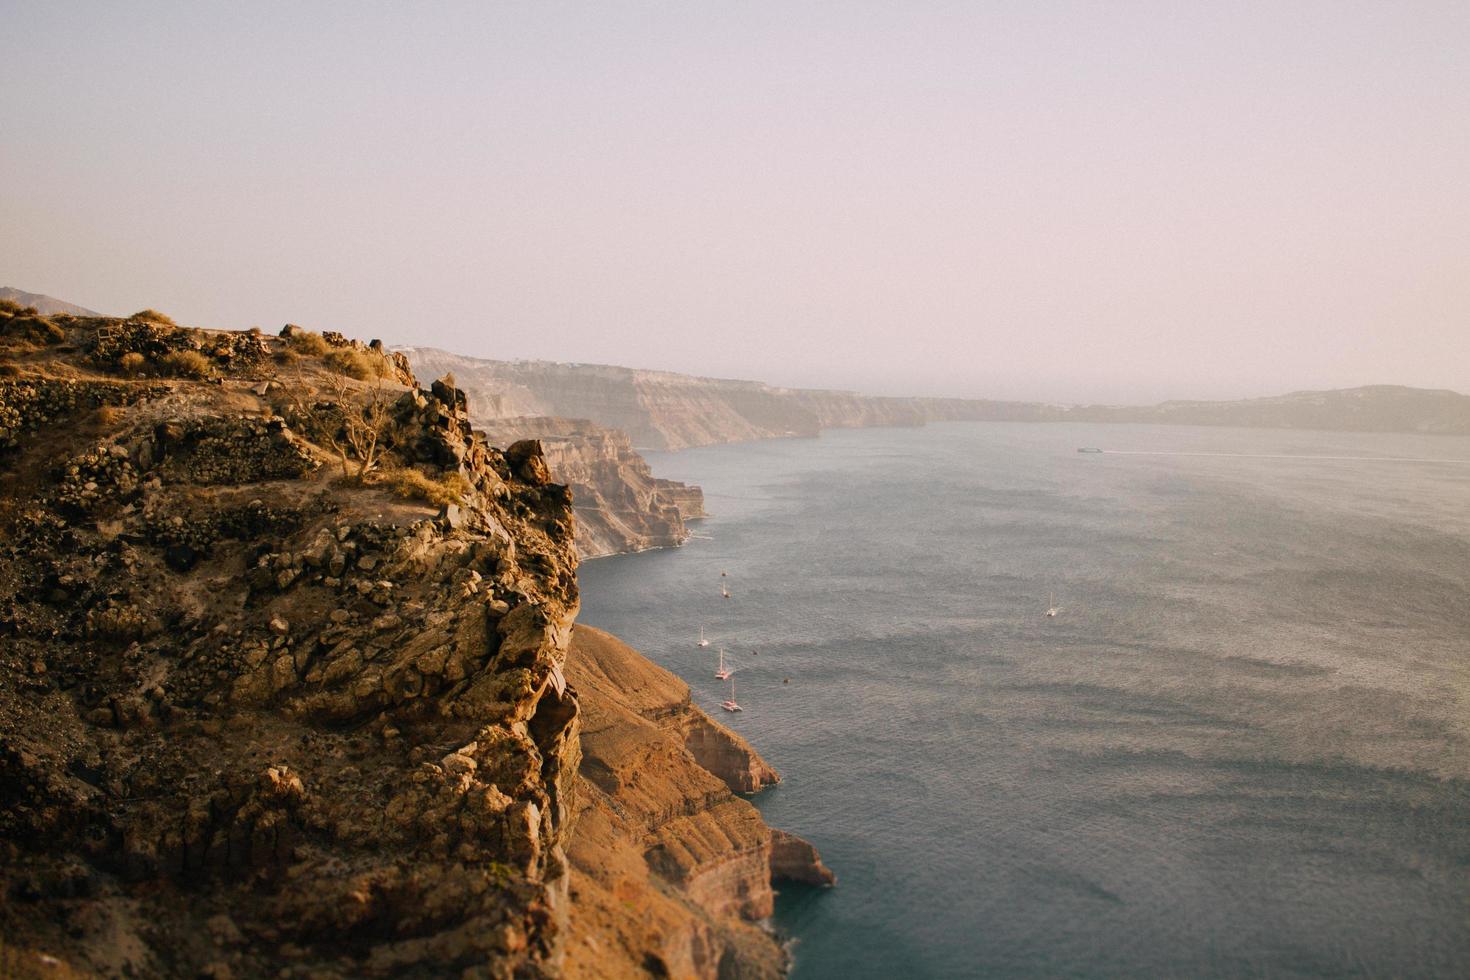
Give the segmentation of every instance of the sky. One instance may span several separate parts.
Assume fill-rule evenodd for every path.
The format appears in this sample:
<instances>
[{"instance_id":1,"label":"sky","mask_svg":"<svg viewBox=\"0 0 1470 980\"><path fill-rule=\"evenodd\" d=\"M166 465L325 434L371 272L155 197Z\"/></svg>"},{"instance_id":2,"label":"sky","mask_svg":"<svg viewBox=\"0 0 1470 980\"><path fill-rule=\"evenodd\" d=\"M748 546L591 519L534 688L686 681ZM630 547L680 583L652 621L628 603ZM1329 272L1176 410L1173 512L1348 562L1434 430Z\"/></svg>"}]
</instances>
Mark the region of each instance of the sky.
<instances>
[{"instance_id":1,"label":"sky","mask_svg":"<svg viewBox=\"0 0 1470 980\"><path fill-rule=\"evenodd\" d=\"M0 282L119 315L154 306L191 325L277 328L285 322L480 356L607 363L874 392L1097 402L1236 397L1379 382L1470 390L1470 2L1118 2L418 3L0 3Z\"/></svg>"}]
</instances>

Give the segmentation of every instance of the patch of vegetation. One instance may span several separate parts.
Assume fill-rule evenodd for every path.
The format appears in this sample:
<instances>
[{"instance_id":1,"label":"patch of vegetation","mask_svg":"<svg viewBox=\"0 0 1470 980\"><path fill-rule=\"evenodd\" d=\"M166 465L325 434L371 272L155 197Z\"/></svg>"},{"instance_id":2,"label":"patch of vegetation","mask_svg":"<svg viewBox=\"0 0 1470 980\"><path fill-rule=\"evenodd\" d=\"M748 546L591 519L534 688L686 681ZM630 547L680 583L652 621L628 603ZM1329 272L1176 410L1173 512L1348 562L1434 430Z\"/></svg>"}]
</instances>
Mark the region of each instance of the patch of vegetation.
<instances>
[{"instance_id":1,"label":"patch of vegetation","mask_svg":"<svg viewBox=\"0 0 1470 980\"><path fill-rule=\"evenodd\" d=\"M147 308L134 314L129 319L147 321L166 326L177 326L174 320L165 314L151 308Z\"/></svg>"},{"instance_id":2,"label":"patch of vegetation","mask_svg":"<svg viewBox=\"0 0 1470 980\"><path fill-rule=\"evenodd\" d=\"M212 372L212 365L208 358L196 351L178 350L165 354L160 360L160 365L166 373L173 376L201 380L209 377Z\"/></svg>"},{"instance_id":3,"label":"patch of vegetation","mask_svg":"<svg viewBox=\"0 0 1470 980\"><path fill-rule=\"evenodd\" d=\"M118 364L119 370L127 376L136 376L142 373L147 363L147 359L140 353L135 351L124 353L120 358Z\"/></svg>"},{"instance_id":4,"label":"patch of vegetation","mask_svg":"<svg viewBox=\"0 0 1470 980\"><path fill-rule=\"evenodd\" d=\"M0 335L32 343L48 345L59 343L65 339L65 332L48 317L40 315L36 308L32 306L23 307L11 300L0 300Z\"/></svg>"},{"instance_id":5,"label":"patch of vegetation","mask_svg":"<svg viewBox=\"0 0 1470 980\"><path fill-rule=\"evenodd\" d=\"M325 363L334 370L356 380L367 380L389 376L389 371L385 358L378 354L364 352L350 347L334 349L328 352L324 358Z\"/></svg>"},{"instance_id":6,"label":"patch of vegetation","mask_svg":"<svg viewBox=\"0 0 1470 980\"><path fill-rule=\"evenodd\" d=\"M288 342L289 349L299 355L317 357L326 354L330 348L322 336L314 332L299 330L289 335Z\"/></svg>"},{"instance_id":7,"label":"patch of vegetation","mask_svg":"<svg viewBox=\"0 0 1470 980\"><path fill-rule=\"evenodd\" d=\"M340 460L344 479L354 479L360 483L379 467L383 453L391 443L393 394L381 378L365 391L355 389L348 374L340 370L327 373L324 380L330 399L319 399L298 368L294 383L285 385L283 394L290 407L281 413L291 419L294 426L311 441L336 453Z\"/></svg>"},{"instance_id":8,"label":"patch of vegetation","mask_svg":"<svg viewBox=\"0 0 1470 980\"><path fill-rule=\"evenodd\" d=\"M422 499L437 505L462 504L466 495L473 489L468 480L459 472L450 472L436 480L416 469L408 468L393 468L379 471L374 482L404 499Z\"/></svg>"}]
</instances>

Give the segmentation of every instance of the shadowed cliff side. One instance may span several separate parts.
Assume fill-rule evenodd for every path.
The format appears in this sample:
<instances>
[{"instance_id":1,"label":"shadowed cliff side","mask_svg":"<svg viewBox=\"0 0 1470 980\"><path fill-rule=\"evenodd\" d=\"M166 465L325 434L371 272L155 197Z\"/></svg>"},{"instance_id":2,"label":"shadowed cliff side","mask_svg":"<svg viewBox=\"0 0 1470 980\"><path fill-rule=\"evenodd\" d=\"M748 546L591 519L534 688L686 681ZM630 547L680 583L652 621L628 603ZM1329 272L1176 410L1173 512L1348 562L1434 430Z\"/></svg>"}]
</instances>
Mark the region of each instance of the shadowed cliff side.
<instances>
[{"instance_id":1,"label":"shadowed cliff side","mask_svg":"<svg viewBox=\"0 0 1470 980\"><path fill-rule=\"evenodd\" d=\"M768 786L780 777L738 736L712 721L691 703L688 686L614 637L586 626L575 627L566 669L583 709L582 754L574 831L568 853L572 868L572 913L566 963L567 975L578 978L664 976L766 978L783 974L786 957L774 937L754 923L772 914L774 878L829 886L835 879L808 843L767 827L754 807L731 792Z\"/></svg>"}]
</instances>

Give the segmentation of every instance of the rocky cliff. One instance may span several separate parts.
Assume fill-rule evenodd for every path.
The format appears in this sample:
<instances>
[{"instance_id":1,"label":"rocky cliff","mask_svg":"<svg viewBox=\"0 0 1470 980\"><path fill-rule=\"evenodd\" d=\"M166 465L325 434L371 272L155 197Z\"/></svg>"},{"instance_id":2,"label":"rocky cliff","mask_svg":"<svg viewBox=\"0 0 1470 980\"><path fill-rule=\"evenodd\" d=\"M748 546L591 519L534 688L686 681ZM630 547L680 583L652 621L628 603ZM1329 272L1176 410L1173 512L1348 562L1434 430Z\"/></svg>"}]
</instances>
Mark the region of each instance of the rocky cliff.
<instances>
[{"instance_id":1,"label":"rocky cliff","mask_svg":"<svg viewBox=\"0 0 1470 980\"><path fill-rule=\"evenodd\" d=\"M565 971L572 873L566 855L582 784L582 708L563 674L577 602L571 499L533 440L500 451L469 426L463 393L439 384L421 390L404 360L375 346L289 328L282 337L181 329L157 314L130 320L42 315L7 306L0 320L0 805L0 969L7 973L238 977L555 976ZM691 871L685 889L716 921L760 910ZM746 839L732 837L701 852L704 863L749 861ZM712 804L702 789L674 808L690 812ZM749 947L752 963L772 963L763 947ZM644 848L643 836L609 845Z\"/></svg>"},{"instance_id":2,"label":"rocky cliff","mask_svg":"<svg viewBox=\"0 0 1470 980\"><path fill-rule=\"evenodd\" d=\"M475 359L420 347L410 352L414 362L435 373L450 371L494 413L573 415L626 431L636 446L667 449L786 436L814 436L825 428L922 425L934 421L1121 422L1470 435L1470 396L1448 391L1385 385L1326 391L1303 391L1275 397L1229 401L1172 401L1149 406L1065 405L973 399L917 397L878 397L843 391L779 388L757 383L597 365Z\"/></svg>"},{"instance_id":3,"label":"rocky cliff","mask_svg":"<svg viewBox=\"0 0 1470 980\"><path fill-rule=\"evenodd\" d=\"M661 450L780 437L813 437L823 429L877 426L919 426L933 420L1053 420L1060 417L1060 408L1037 404L955 399L876 397L849 391L783 388L755 382L701 377L609 366L532 361L500 361L472 358L428 348L404 349L417 370L435 376L450 372L481 407L486 422L500 415L576 416L626 432L634 446Z\"/></svg>"},{"instance_id":4,"label":"rocky cliff","mask_svg":"<svg viewBox=\"0 0 1470 980\"><path fill-rule=\"evenodd\" d=\"M457 380L492 415L535 415L583 418L626 432L634 446L662 450L773 437L817 435L822 423L812 405L800 403L783 390L755 382L705 378L608 366L529 361L494 361L465 357L422 347L405 351L419 370L435 373L453 372Z\"/></svg>"},{"instance_id":5,"label":"rocky cliff","mask_svg":"<svg viewBox=\"0 0 1470 980\"><path fill-rule=\"evenodd\" d=\"M756 923L772 914L774 879L829 886L835 879L808 843L767 827L751 804L735 795L775 783L777 775L741 738L716 724L691 703L688 686L609 635L580 625L574 631L566 672L582 704L582 751L575 829L568 852L572 868L572 911L566 966L571 977L776 977L785 971L785 955L773 937Z\"/></svg>"},{"instance_id":6,"label":"rocky cliff","mask_svg":"<svg viewBox=\"0 0 1470 980\"><path fill-rule=\"evenodd\" d=\"M539 439L554 479L571 487L577 520L576 545L583 559L677 545L688 539L687 521L705 516L702 490L696 486L654 477L646 460L633 449L626 435L618 430L605 428L584 420L537 417L486 419L474 416L474 423L496 444L506 444L525 439Z\"/></svg>"}]
</instances>

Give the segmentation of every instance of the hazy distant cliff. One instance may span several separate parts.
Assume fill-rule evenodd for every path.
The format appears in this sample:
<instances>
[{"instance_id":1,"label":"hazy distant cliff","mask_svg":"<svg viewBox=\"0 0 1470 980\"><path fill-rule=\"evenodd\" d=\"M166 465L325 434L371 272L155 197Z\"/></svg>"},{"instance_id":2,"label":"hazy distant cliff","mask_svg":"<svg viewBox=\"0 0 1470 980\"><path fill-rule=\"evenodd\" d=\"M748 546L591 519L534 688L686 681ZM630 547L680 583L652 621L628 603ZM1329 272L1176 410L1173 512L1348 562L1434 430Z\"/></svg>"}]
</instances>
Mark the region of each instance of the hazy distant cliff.
<instances>
[{"instance_id":1,"label":"hazy distant cliff","mask_svg":"<svg viewBox=\"0 0 1470 980\"><path fill-rule=\"evenodd\" d=\"M815 436L823 428L876 425L922 425L926 419L924 409L913 399L877 398L851 392L777 388L758 382L710 378L609 366L533 361L498 361L470 358L424 347L405 351L419 370L437 375L452 371L459 383L486 412L496 415L538 415L583 418L626 432L635 446L664 450L785 436Z\"/></svg>"},{"instance_id":2,"label":"hazy distant cliff","mask_svg":"<svg viewBox=\"0 0 1470 980\"><path fill-rule=\"evenodd\" d=\"M1470 434L1470 397L1451 391L1383 385L1232 401L1172 401L1149 406L1078 406L978 399L870 396L848 391L774 387L756 382L710 378L609 366L532 361L497 361L465 357L427 348L409 350L410 359L425 373L452 372L491 415L555 415L585 418L626 431L635 446L667 449L786 436L813 436L826 427L914 426L937 421L1120 422L1449 434Z\"/></svg>"}]
</instances>

